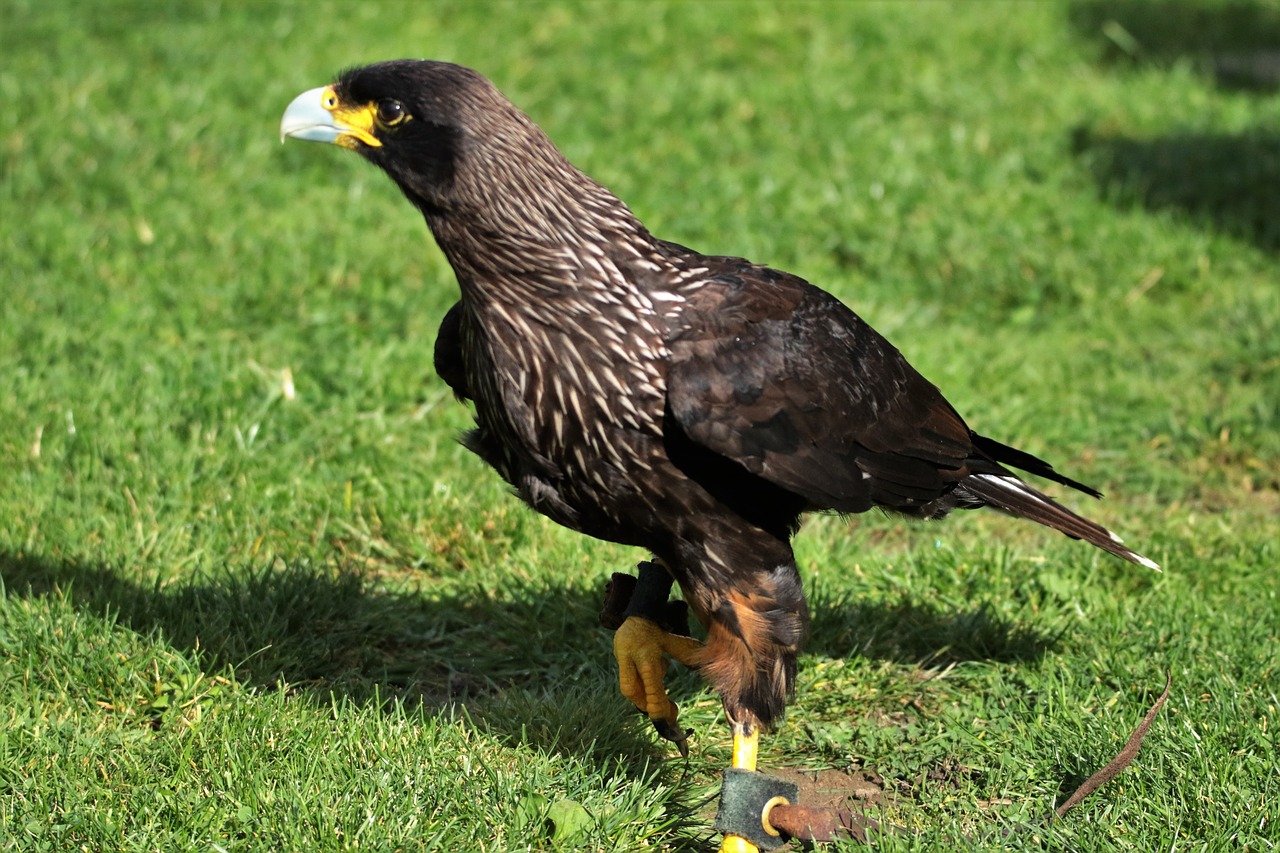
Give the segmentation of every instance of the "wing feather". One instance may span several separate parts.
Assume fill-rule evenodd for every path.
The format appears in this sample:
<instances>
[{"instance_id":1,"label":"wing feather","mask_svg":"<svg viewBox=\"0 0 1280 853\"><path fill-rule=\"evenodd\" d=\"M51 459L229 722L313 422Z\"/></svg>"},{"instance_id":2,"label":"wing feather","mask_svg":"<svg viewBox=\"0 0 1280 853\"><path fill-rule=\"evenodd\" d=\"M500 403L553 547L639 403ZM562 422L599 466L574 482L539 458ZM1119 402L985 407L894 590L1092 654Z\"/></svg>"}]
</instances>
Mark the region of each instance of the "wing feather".
<instances>
[{"instance_id":1,"label":"wing feather","mask_svg":"<svg viewBox=\"0 0 1280 853\"><path fill-rule=\"evenodd\" d=\"M669 342L672 355L668 379L668 406L674 420L693 441L742 465L757 476L804 497L812 507L859 513L875 505L906 509L941 496L966 474L965 461L975 452L970 431L938 389L918 374L892 345L834 297L796 277L732 259L722 259L689 299Z\"/></svg>"}]
</instances>

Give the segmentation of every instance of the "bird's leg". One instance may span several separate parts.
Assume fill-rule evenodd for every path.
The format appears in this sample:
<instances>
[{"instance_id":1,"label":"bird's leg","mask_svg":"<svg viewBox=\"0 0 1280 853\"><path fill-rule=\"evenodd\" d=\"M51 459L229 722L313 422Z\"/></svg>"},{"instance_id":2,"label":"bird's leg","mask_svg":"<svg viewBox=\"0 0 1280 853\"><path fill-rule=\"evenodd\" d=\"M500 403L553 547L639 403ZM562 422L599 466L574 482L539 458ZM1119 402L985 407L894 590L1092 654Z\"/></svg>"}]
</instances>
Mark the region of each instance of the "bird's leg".
<instances>
[{"instance_id":1,"label":"bird's leg","mask_svg":"<svg viewBox=\"0 0 1280 853\"><path fill-rule=\"evenodd\" d=\"M759 731L757 727L734 722L731 761L731 769L756 772L759 744ZM759 848L746 838L726 832L723 838L720 853L759 853Z\"/></svg>"},{"instance_id":2,"label":"bird's leg","mask_svg":"<svg viewBox=\"0 0 1280 853\"><path fill-rule=\"evenodd\" d=\"M755 771L757 766L759 739L759 730L735 724L733 728L733 738L731 764L731 768L751 771Z\"/></svg>"},{"instance_id":3,"label":"bird's leg","mask_svg":"<svg viewBox=\"0 0 1280 853\"><path fill-rule=\"evenodd\" d=\"M661 736L676 743L682 755L688 756L687 740L689 732L680 728L677 707L669 698L663 684L668 657L692 667L697 666L702 644L691 637L674 634L659 625L671 622L667 615L672 579L665 567L648 561L639 565L639 577L628 606L624 612L625 619L614 635L614 653L618 662L620 691L648 716Z\"/></svg>"}]
</instances>

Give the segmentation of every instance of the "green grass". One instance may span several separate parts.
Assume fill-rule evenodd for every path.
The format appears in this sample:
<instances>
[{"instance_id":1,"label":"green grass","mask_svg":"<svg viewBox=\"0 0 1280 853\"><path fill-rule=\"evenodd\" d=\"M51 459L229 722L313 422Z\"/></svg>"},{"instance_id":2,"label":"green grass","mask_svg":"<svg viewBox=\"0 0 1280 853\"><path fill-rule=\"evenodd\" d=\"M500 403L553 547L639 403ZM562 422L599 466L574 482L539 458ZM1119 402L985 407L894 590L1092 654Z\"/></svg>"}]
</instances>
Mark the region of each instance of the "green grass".
<instances>
[{"instance_id":1,"label":"green grass","mask_svg":"<svg viewBox=\"0 0 1280 853\"><path fill-rule=\"evenodd\" d=\"M981 431L1028 448L1109 494L1087 510L1168 568L1157 576L1028 525L977 513L926 526L876 516L812 519L797 542L815 621L787 724L764 744L764 766L834 769L882 779L885 817L920 833L883 839L883 850L999 846L1006 827L1037 819L1119 749L1171 670L1174 691L1133 767L1061 823L1006 842L1078 850L1272 850L1278 845L1280 637L1280 287L1277 283L1280 99L1215 77L1211 54L1274 46L1280 21L1261 1L1133 3L749 5L84 3L9 1L0 13L0 97L6 105L0 163L0 850L709 850L711 805L729 741L717 700L687 673L670 682L697 737L687 765L658 743L616 693L609 637L595 622L604 579L643 555L578 537L527 512L452 438L469 420L429 367L435 329L457 286L420 220L380 173L340 150L277 142L278 116L291 98L351 64L409 55L458 60L491 75L587 171L616 190L659 235L710 251L742 254L800 273L840 295L903 349Z\"/></svg>"}]
</instances>

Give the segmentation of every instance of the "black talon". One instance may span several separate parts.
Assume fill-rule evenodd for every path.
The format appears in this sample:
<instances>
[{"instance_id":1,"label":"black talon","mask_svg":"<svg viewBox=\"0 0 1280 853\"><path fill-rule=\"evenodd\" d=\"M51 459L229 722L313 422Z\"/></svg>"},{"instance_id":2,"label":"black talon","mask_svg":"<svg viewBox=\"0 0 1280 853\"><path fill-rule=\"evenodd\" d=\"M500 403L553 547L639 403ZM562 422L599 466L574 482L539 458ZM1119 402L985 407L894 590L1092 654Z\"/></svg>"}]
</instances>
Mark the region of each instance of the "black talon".
<instances>
[{"instance_id":1,"label":"black talon","mask_svg":"<svg viewBox=\"0 0 1280 853\"><path fill-rule=\"evenodd\" d=\"M681 729L667 720L650 720L658 733L662 738L675 743L683 758L689 758L688 738L694 733L693 728Z\"/></svg>"}]
</instances>

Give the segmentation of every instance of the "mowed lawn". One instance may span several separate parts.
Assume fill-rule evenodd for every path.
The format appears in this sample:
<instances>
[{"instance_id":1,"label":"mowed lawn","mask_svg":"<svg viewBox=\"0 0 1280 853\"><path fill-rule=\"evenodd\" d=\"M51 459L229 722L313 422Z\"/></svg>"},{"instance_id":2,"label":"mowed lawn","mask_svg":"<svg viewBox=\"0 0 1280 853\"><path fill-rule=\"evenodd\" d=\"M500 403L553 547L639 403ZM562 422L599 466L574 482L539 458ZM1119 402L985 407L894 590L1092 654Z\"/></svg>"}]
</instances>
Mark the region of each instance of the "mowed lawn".
<instances>
[{"instance_id":1,"label":"mowed lawn","mask_svg":"<svg viewBox=\"0 0 1280 853\"><path fill-rule=\"evenodd\" d=\"M1041 455L1107 494L1103 503L1051 489L1166 567L1157 575L1035 526L981 512L923 525L881 516L811 518L796 543L815 619L787 723L763 745L763 767L821 772L829 801L846 796L904 830L879 840L879 849L1272 850L1280 843L1280 597L1280 93L1257 51L1280 44L1280 10L1259 0L1039 3L682 4L4 2L0 18L0 624L0 851L705 850L729 736L717 698L686 672L669 681L695 736L685 763L618 696L609 634L596 623L605 578L645 556L561 530L517 504L494 474L454 442L470 418L431 368L432 341L457 285L419 217L378 171L340 149L278 141L278 117L291 98L353 64L406 56L450 59L482 70L542 125L573 161L621 195L658 235L710 252L739 254L798 273L839 295L904 351L979 431ZM1031 827L1121 747L1169 672L1172 694L1133 766L1060 823Z\"/></svg>"}]
</instances>

